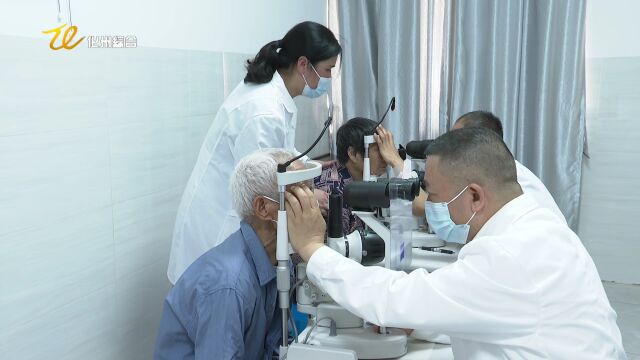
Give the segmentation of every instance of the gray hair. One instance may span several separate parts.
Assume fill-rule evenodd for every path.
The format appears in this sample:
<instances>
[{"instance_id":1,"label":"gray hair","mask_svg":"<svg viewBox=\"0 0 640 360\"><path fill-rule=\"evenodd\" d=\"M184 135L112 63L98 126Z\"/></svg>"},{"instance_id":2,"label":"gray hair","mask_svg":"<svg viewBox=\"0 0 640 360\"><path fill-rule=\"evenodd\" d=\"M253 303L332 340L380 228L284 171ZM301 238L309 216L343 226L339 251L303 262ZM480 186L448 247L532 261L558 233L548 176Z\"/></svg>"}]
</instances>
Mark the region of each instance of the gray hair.
<instances>
[{"instance_id":1,"label":"gray hair","mask_svg":"<svg viewBox=\"0 0 640 360\"><path fill-rule=\"evenodd\" d=\"M254 215L253 206L254 199L259 196L266 196L277 200L278 191L277 186L277 164L285 162L295 156L292 152L283 149L271 148L267 148L258 150L246 156L239 161L235 168L231 178L230 187L233 208L244 221Z\"/></svg>"}]
</instances>

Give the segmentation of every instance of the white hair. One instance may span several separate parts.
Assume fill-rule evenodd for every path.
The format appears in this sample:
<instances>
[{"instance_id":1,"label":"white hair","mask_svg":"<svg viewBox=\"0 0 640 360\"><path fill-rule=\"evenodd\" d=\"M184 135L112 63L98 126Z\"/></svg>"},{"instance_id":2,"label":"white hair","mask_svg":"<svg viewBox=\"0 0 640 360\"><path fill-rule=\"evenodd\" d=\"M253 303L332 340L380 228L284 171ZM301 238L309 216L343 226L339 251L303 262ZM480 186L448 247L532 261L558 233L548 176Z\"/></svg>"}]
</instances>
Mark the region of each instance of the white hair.
<instances>
[{"instance_id":1,"label":"white hair","mask_svg":"<svg viewBox=\"0 0 640 360\"><path fill-rule=\"evenodd\" d=\"M277 182L277 165L287 161L295 156L292 152L283 149L271 148L260 149L246 156L239 161L235 168L231 178L230 187L233 208L244 221L254 215L253 206L254 199L259 196L267 196L273 199L277 200L278 193Z\"/></svg>"}]
</instances>

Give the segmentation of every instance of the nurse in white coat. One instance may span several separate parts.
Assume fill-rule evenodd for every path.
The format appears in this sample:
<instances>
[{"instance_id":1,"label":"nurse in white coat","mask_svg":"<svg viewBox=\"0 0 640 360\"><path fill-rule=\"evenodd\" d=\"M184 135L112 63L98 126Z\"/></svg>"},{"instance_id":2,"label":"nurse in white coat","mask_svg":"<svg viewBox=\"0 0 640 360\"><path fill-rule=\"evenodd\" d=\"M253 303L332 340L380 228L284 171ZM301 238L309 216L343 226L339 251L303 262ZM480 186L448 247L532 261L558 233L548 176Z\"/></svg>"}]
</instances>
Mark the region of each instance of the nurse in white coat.
<instances>
[{"instance_id":1,"label":"nurse in white coat","mask_svg":"<svg viewBox=\"0 0 640 360\"><path fill-rule=\"evenodd\" d=\"M437 234L445 240L462 238L469 241L462 249L456 262L430 273L420 269L408 273L376 267L365 267L340 255L324 245L324 222L311 190L296 188L286 194L289 236L292 245L307 263L306 271L310 280L322 288L341 306L370 322L382 325L443 333L450 336L455 359L579 359L583 360L626 359L615 314L609 303L594 263L577 236L550 210L542 207L528 194L524 194L516 180L515 162L507 147L495 133L485 128L466 128L448 132L434 141L427 150L426 186L429 196L426 205L427 218Z\"/></svg>"},{"instance_id":2,"label":"nurse in white coat","mask_svg":"<svg viewBox=\"0 0 640 360\"><path fill-rule=\"evenodd\" d=\"M231 208L231 197L229 193L229 180L236 163L244 156L260 148L282 148L295 151L294 144L297 116L297 108L292 98L298 96L317 97L325 94L330 86L331 72L341 51L341 47L332 32L323 25L312 22L303 22L291 28L282 39L270 42L261 49L254 59L247 61L247 76L232 92L219 110L202 145L196 164L184 191L176 219L167 274L171 283L175 283L190 264L207 251L220 243L239 228L239 218Z\"/></svg>"}]
</instances>

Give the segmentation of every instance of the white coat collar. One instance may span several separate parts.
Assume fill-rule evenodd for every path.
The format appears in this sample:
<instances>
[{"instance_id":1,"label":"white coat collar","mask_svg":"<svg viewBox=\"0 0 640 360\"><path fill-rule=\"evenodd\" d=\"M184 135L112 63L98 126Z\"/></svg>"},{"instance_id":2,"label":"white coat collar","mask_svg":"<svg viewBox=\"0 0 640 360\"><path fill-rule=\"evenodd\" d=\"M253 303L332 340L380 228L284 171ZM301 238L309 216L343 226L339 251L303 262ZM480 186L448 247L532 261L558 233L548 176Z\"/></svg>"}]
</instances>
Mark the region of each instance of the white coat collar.
<instances>
[{"instance_id":1,"label":"white coat collar","mask_svg":"<svg viewBox=\"0 0 640 360\"><path fill-rule=\"evenodd\" d=\"M285 107L289 113L293 114L297 113L297 107L295 103L289 93L285 85L284 81L276 69L272 78L271 83L276 89L278 89L281 94L281 98Z\"/></svg>"},{"instance_id":2,"label":"white coat collar","mask_svg":"<svg viewBox=\"0 0 640 360\"><path fill-rule=\"evenodd\" d=\"M513 223L527 213L539 207L538 203L535 200L530 194L522 194L506 204L491 217L487 221L476 235L474 240L480 237L487 236L499 235Z\"/></svg>"}]
</instances>

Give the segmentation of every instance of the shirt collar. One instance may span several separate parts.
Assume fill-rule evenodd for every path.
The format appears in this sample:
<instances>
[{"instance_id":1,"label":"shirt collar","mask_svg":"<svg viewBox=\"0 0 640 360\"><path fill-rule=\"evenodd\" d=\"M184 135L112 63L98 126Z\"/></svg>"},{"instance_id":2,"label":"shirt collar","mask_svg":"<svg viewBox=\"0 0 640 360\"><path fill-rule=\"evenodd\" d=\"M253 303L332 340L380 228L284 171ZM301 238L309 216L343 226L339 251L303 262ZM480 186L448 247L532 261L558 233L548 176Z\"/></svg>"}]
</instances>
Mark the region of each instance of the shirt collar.
<instances>
[{"instance_id":1,"label":"shirt collar","mask_svg":"<svg viewBox=\"0 0 640 360\"><path fill-rule=\"evenodd\" d=\"M340 178L343 180L347 180L351 181L352 177L347 167L341 163L337 160L327 161L323 166L323 169L329 169L329 168L339 174Z\"/></svg>"},{"instance_id":2,"label":"shirt collar","mask_svg":"<svg viewBox=\"0 0 640 360\"><path fill-rule=\"evenodd\" d=\"M480 237L496 235L500 234L522 216L540 206L530 194L523 194L511 200L495 213L482 227L475 237L474 240Z\"/></svg>"},{"instance_id":3,"label":"shirt collar","mask_svg":"<svg viewBox=\"0 0 640 360\"><path fill-rule=\"evenodd\" d=\"M272 78L271 83L276 89L278 89L281 94L281 98L285 107L289 113L297 113L297 107L286 87L284 81L276 69Z\"/></svg>"},{"instance_id":4,"label":"shirt collar","mask_svg":"<svg viewBox=\"0 0 640 360\"><path fill-rule=\"evenodd\" d=\"M255 266L260 284L262 286L264 286L276 277L276 271L267 254L261 241L251 226L244 221L241 221L241 225L240 229L242 233L244 241L248 248Z\"/></svg>"}]
</instances>

